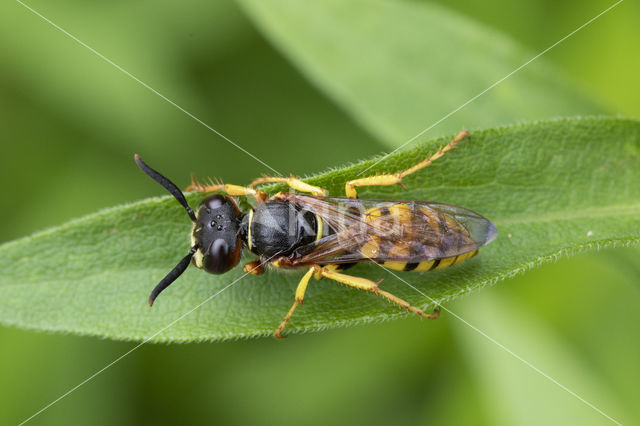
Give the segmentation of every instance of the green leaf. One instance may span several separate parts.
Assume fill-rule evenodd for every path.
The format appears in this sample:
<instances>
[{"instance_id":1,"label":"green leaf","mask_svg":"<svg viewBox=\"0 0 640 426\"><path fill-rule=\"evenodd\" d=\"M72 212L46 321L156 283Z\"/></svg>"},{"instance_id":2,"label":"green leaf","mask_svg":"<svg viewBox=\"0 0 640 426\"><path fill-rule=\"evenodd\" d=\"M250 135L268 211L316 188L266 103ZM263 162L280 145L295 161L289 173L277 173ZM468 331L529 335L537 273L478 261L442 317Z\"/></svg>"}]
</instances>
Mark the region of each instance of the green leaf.
<instances>
[{"instance_id":1,"label":"green leaf","mask_svg":"<svg viewBox=\"0 0 640 426\"><path fill-rule=\"evenodd\" d=\"M472 132L472 138L424 170L405 178L406 191L397 186L361 189L361 198L432 200L456 204L475 210L495 222L500 236L474 258L458 266L428 273L402 273L402 277L429 296L420 295L376 265L358 265L348 273L373 279L385 278L381 287L425 309L499 281L549 261L588 249L638 245L640 234L640 121L612 118L577 118L527 124ZM160 296L152 309L146 305L146 298L153 287L188 250L191 224L181 207L168 195L104 211L38 234L0 246L0 323L22 327L88 334L120 339L164 341L191 341L224 339L271 334L290 306L300 274L269 271L263 276L246 276L190 314L190 310L242 276L241 268L216 276L191 268ZM297 310L287 331L293 333L402 317L406 314L378 297L341 286L328 280L311 281L303 306ZM369 173L404 169L433 152L446 140L439 139L393 154L371 169ZM343 184L374 163L373 159L308 178L308 182L328 188L332 195L343 195ZM190 194L189 200L193 206L199 197ZM162 171L162 165L147 159L154 166ZM176 324L159 331L184 315ZM159 193L159 186L149 186Z\"/></svg>"},{"instance_id":2,"label":"green leaf","mask_svg":"<svg viewBox=\"0 0 640 426\"><path fill-rule=\"evenodd\" d=\"M398 146L437 122L533 58L538 52L529 51L498 32L435 4L425 2L377 0L294 2L283 0L241 0L245 10L263 32L306 76L357 120L362 126L391 147ZM429 135L433 137L457 131L462 128L494 127L519 121L604 112L591 98L577 89L567 76L545 63L544 58L538 58L439 124Z\"/></svg>"},{"instance_id":3,"label":"green leaf","mask_svg":"<svg viewBox=\"0 0 640 426\"><path fill-rule=\"evenodd\" d=\"M624 424L630 417L607 381L579 349L570 345L571 341L540 319L539 314L513 297L507 297L487 292L474 298L473 303L468 299L457 305L456 310L478 329L487 331L497 342L507 343L507 347L550 377L575 392L587 401L595 404L597 410L586 404L481 335L477 331L458 321L452 324L455 336L467 358L471 373L475 375L481 388L480 394L486 406L485 412L492 416L490 424L497 425L582 424L607 424L613 419Z\"/></svg>"},{"instance_id":4,"label":"green leaf","mask_svg":"<svg viewBox=\"0 0 640 426\"><path fill-rule=\"evenodd\" d=\"M639 409L635 403L635 392L640 375L635 362L640 356L637 339L629 339L629 325L640 323L640 311L636 308L640 300L640 294L637 290L638 272L623 266L625 262L611 263L613 257L638 255L638 249L612 249L577 256L571 259L541 267L507 284L486 289L472 297L456 299L448 308L575 393L622 424L637 424ZM491 415L491 425L565 424L568 417L575 419L569 422L583 425L611 423L599 413L556 385L461 322L450 321L458 352L467 358L467 371L475 378L484 408L483 412ZM532 407L545 407L544 413L531 414Z\"/></svg>"}]
</instances>

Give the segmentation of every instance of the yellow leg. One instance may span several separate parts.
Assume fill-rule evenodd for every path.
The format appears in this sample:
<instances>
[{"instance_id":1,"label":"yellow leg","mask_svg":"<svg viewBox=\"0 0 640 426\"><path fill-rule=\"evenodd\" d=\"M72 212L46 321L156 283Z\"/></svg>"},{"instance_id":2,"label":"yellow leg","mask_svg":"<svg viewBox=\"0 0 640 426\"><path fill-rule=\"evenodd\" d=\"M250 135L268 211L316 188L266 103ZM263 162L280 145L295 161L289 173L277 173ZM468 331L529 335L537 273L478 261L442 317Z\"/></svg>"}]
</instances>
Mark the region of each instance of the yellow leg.
<instances>
[{"instance_id":1,"label":"yellow leg","mask_svg":"<svg viewBox=\"0 0 640 426\"><path fill-rule=\"evenodd\" d=\"M279 338L285 337L281 333L286 325L289 321L291 317L297 306L303 303L304 295L310 279L312 275L313 275L317 268L316 266L312 266L307 272L300 281L296 290L294 303L285 317L274 333L274 337Z\"/></svg>"},{"instance_id":2,"label":"yellow leg","mask_svg":"<svg viewBox=\"0 0 640 426\"><path fill-rule=\"evenodd\" d=\"M285 183L291 188L301 192L306 192L315 195L326 196L326 190L322 188L307 184L303 181L298 179L293 176L287 177L282 177L264 176L264 177L255 179L254 181L249 184L249 188L252 188L258 185L269 183Z\"/></svg>"},{"instance_id":3,"label":"yellow leg","mask_svg":"<svg viewBox=\"0 0 640 426\"><path fill-rule=\"evenodd\" d=\"M364 290L373 292L375 294L383 297L395 304L406 310L414 313L422 317L430 319L434 319L439 317L439 311L435 310L433 314L427 314L417 308L412 306L407 302L397 297L390 293L380 289L377 283L364 278L350 276L336 272L328 268L320 268L316 267L316 279L319 276L328 278L353 287Z\"/></svg>"},{"instance_id":4,"label":"yellow leg","mask_svg":"<svg viewBox=\"0 0 640 426\"><path fill-rule=\"evenodd\" d=\"M380 175L372 176L348 181L345 186L345 192L347 197L352 198L357 198L357 192L355 188L359 186L384 186L400 184L403 178L417 171L430 165L435 160L443 156L448 151L454 148L460 141L469 136L468 132L463 130L452 140L444 147L442 147L434 154L410 168L400 172L392 174L387 173Z\"/></svg>"},{"instance_id":5,"label":"yellow leg","mask_svg":"<svg viewBox=\"0 0 640 426\"><path fill-rule=\"evenodd\" d=\"M215 183L209 178L209 184L203 184L192 177L191 184L184 190L188 192L193 191L201 193L208 193L216 191L223 191L232 196L242 196L251 195L259 202L265 201L268 197L265 193L253 188L229 184Z\"/></svg>"}]
</instances>

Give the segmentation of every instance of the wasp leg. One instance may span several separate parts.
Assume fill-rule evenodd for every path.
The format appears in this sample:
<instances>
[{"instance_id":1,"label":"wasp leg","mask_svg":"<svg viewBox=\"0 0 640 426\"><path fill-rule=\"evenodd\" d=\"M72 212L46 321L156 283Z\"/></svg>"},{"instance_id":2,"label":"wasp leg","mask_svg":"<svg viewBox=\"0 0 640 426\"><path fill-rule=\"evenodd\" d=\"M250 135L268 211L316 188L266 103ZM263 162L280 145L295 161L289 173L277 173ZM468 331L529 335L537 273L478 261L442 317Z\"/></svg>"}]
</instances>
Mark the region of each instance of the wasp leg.
<instances>
[{"instance_id":1,"label":"wasp leg","mask_svg":"<svg viewBox=\"0 0 640 426\"><path fill-rule=\"evenodd\" d=\"M209 179L209 184L203 184L192 177L191 184L184 190L187 192L193 191L201 193L208 193L216 191L223 191L232 196L244 196L251 195L259 202L265 201L268 197L264 192L252 188L229 184L215 183Z\"/></svg>"},{"instance_id":2,"label":"wasp leg","mask_svg":"<svg viewBox=\"0 0 640 426\"><path fill-rule=\"evenodd\" d=\"M311 277L318 268L314 264L307 272L302 278L298 285L295 295L295 299L294 303L287 314L284 318L281 323L273 334L275 338L282 338L285 337L281 334L284 328L289 321L291 317L297 306L303 303L304 295L309 281Z\"/></svg>"},{"instance_id":3,"label":"wasp leg","mask_svg":"<svg viewBox=\"0 0 640 426\"><path fill-rule=\"evenodd\" d=\"M322 188L308 184L301 180L296 178L292 175L289 177L281 177L265 176L261 178L256 179L248 185L250 189L256 186L267 183L285 183L291 188L301 192L305 192L310 193L313 195L318 195L322 196L326 195L326 190Z\"/></svg>"},{"instance_id":4,"label":"wasp leg","mask_svg":"<svg viewBox=\"0 0 640 426\"><path fill-rule=\"evenodd\" d=\"M355 187L360 186L387 186L397 184L401 184L402 178L430 165L435 160L443 156L448 151L452 150L462 140L470 136L466 130L463 130L444 147L440 147L436 153L428 157L410 168L397 173L387 173L348 181L345 186L345 192L347 197L352 198L357 198L357 192Z\"/></svg>"},{"instance_id":5,"label":"wasp leg","mask_svg":"<svg viewBox=\"0 0 640 426\"><path fill-rule=\"evenodd\" d=\"M427 314L421 310L412 306L407 302L402 299L395 296L394 295L379 288L377 283L364 278L351 276L339 273L329 268L324 267L322 268L317 268L316 278L325 277L344 284L367 291L370 291L375 294L385 298L391 302L406 310L414 313L422 317L430 319L435 319L439 317L439 310L434 310L433 314Z\"/></svg>"},{"instance_id":6,"label":"wasp leg","mask_svg":"<svg viewBox=\"0 0 640 426\"><path fill-rule=\"evenodd\" d=\"M248 263L244 265L243 270L245 273L249 273L255 275L261 275L265 272L265 268L261 262L257 261L253 261Z\"/></svg>"}]
</instances>

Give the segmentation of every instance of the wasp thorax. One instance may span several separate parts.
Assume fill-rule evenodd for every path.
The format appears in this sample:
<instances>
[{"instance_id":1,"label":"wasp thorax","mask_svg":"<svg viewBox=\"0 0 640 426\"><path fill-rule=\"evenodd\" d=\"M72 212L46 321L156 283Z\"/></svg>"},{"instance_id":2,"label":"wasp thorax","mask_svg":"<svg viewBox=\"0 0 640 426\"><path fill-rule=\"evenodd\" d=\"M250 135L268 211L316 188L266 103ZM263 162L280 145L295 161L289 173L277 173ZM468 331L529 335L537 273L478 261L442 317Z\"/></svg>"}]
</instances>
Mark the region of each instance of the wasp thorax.
<instances>
[{"instance_id":1,"label":"wasp thorax","mask_svg":"<svg viewBox=\"0 0 640 426\"><path fill-rule=\"evenodd\" d=\"M235 202L232 198L218 194L214 194L204 199L201 203L196 213L196 220L194 225L192 237L194 245L199 248L193 258L194 265L211 273L218 274L224 273L235 266L239 262L242 249L242 241L239 229L241 214Z\"/></svg>"}]
</instances>

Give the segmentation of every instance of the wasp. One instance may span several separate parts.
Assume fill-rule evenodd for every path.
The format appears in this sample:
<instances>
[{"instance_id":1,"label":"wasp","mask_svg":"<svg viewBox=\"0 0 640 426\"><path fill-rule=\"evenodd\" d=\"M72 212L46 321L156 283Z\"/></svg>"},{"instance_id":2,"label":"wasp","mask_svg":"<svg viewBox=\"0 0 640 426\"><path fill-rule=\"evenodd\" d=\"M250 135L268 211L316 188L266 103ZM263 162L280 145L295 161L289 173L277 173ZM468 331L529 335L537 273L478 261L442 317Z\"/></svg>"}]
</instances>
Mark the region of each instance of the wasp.
<instances>
[{"instance_id":1,"label":"wasp","mask_svg":"<svg viewBox=\"0 0 640 426\"><path fill-rule=\"evenodd\" d=\"M181 275L191 262L198 268L214 274L223 274L239 264L243 250L249 250L258 260L244 264L244 272L258 275L265 272L265 267L307 269L297 287L293 304L273 334L278 339L297 307L302 304L310 278L325 278L378 295L408 311L429 319L438 318L439 311L428 314L379 287L378 282L340 272L359 262L374 262L392 270L421 272L443 269L460 263L476 255L479 248L491 242L497 235L496 227L489 220L466 208L437 202L359 199L356 187L400 185L403 178L428 166L470 135L464 130L446 145L430 156L406 170L350 180L345 184L345 197L329 197L325 189L307 183L294 177L266 176L256 179L247 186L230 185L211 181L205 184L193 179L185 191L208 194L195 211L191 209L180 189L168 179L150 167L136 154L135 161L144 172L170 192L184 208L193 223L190 252L154 287L148 300L150 307L158 295ZM263 184L285 183L292 191L269 196L258 188ZM242 196L254 198L256 207L245 212L241 211L235 198Z\"/></svg>"}]
</instances>

